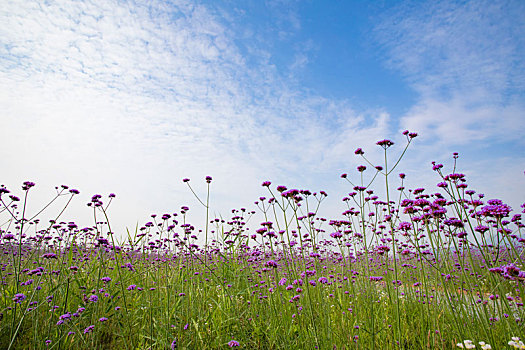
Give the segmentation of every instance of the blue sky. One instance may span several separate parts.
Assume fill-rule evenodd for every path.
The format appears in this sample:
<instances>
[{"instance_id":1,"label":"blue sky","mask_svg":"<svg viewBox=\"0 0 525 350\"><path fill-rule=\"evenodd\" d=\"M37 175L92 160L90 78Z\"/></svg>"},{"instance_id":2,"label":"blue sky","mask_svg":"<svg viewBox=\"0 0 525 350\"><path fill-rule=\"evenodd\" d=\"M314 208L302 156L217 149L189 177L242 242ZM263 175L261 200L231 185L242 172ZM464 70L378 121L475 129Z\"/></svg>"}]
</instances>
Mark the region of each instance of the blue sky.
<instances>
[{"instance_id":1,"label":"blue sky","mask_svg":"<svg viewBox=\"0 0 525 350\"><path fill-rule=\"evenodd\" d=\"M439 180L429 166L432 159L450 166L452 152L460 152L460 171L467 174L471 188L504 200L516 209L525 199L525 97L525 2L519 1L151 1L6 1L0 12L0 102L2 182L13 189L26 180L36 181L34 208L53 194L54 185L66 184L79 188L81 195L63 218L90 221L85 204L93 193L118 194L110 213L118 230L146 221L150 213L174 212L183 204L195 208L195 221L202 211L180 180L189 177L202 194L205 175L214 176L212 210L227 217L230 208L249 207L263 192L261 181L330 193L323 214L336 218L343 209L340 199L351 189L338 176L345 171L356 176L355 167L363 162L352 154L357 147L363 147L372 160L380 160L380 150L375 141L389 137L400 146L392 149L393 155L401 149L400 132L407 128L420 134L400 166L411 186L432 188Z\"/></svg>"}]
</instances>

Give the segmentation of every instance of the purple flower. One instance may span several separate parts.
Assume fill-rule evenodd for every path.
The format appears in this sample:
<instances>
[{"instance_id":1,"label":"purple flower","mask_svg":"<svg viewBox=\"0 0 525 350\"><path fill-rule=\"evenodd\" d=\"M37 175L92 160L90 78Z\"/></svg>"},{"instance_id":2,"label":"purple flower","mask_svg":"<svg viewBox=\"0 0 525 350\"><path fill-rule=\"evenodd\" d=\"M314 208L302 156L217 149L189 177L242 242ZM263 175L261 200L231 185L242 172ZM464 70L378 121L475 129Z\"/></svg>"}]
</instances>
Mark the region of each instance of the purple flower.
<instances>
[{"instance_id":1,"label":"purple flower","mask_svg":"<svg viewBox=\"0 0 525 350\"><path fill-rule=\"evenodd\" d=\"M493 199L486 202L490 205L482 207L481 212L482 215L492 217L500 218L509 216L510 212L513 211L511 207L505 204L500 200L496 199Z\"/></svg>"},{"instance_id":2,"label":"purple flower","mask_svg":"<svg viewBox=\"0 0 525 350\"><path fill-rule=\"evenodd\" d=\"M206 180L207 183L211 183L212 179L212 177L210 176L206 176L205 180Z\"/></svg>"},{"instance_id":3,"label":"purple flower","mask_svg":"<svg viewBox=\"0 0 525 350\"><path fill-rule=\"evenodd\" d=\"M287 190L287 187L282 185L278 185L280 186L277 186L277 191L281 193Z\"/></svg>"},{"instance_id":4,"label":"purple flower","mask_svg":"<svg viewBox=\"0 0 525 350\"><path fill-rule=\"evenodd\" d=\"M451 218L444 221L444 223L445 225L452 226L460 228L464 227L464 225L462 221L461 220L454 217Z\"/></svg>"},{"instance_id":5,"label":"purple flower","mask_svg":"<svg viewBox=\"0 0 525 350\"><path fill-rule=\"evenodd\" d=\"M450 180L451 181L455 182L461 179L464 179L465 175L460 173L454 173L447 175L444 179L448 181Z\"/></svg>"},{"instance_id":6,"label":"purple flower","mask_svg":"<svg viewBox=\"0 0 525 350\"><path fill-rule=\"evenodd\" d=\"M89 297L89 301L93 302L97 302L98 300L98 296L96 295L92 295Z\"/></svg>"},{"instance_id":7,"label":"purple flower","mask_svg":"<svg viewBox=\"0 0 525 350\"><path fill-rule=\"evenodd\" d=\"M357 148L354 153L356 154L354 155L362 155L364 154L364 150L363 152L362 148Z\"/></svg>"},{"instance_id":8,"label":"purple flower","mask_svg":"<svg viewBox=\"0 0 525 350\"><path fill-rule=\"evenodd\" d=\"M324 284L328 283L328 279L325 277L320 277L318 280L318 282Z\"/></svg>"},{"instance_id":9,"label":"purple flower","mask_svg":"<svg viewBox=\"0 0 525 350\"><path fill-rule=\"evenodd\" d=\"M238 342L234 340L230 340L232 341L228 342L228 345L231 349L232 347L236 347L240 346L239 342Z\"/></svg>"},{"instance_id":10,"label":"purple flower","mask_svg":"<svg viewBox=\"0 0 525 350\"><path fill-rule=\"evenodd\" d=\"M66 313L60 316L59 319L62 320L69 320L71 317L72 316L71 313L67 312L69 313Z\"/></svg>"},{"instance_id":11,"label":"purple flower","mask_svg":"<svg viewBox=\"0 0 525 350\"><path fill-rule=\"evenodd\" d=\"M388 148L394 144L391 140L385 139L377 142L376 144L384 148L384 149Z\"/></svg>"},{"instance_id":12,"label":"purple flower","mask_svg":"<svg viewBox=\"0 0 525 350\"><path fill-rule=\"evenodd\" d=\"M27 296L22 293L17 293L19 294L15 294L14 298L12 299L15 303L19 304L23 302L27 297Z\"/></svg>"},{"instance_id":13,"label":"purple flower","mask_svg":"<svg viewBox=\"0 0 525 350\"><path fill-rule=\"evenodd\" d=\"M103 317L99 319L100 322L104 322L108 320L108 318L104 317Z\"/></svg>"},{"instance_id":14,"label":"purple flower","mask_svg":"<svg viewBox=\"0 0 525 350\"><path fill-rule=\"evenodd\" d=\"M277 268L278 266L277 262L274 261L274 260L270 260L266 262L265 265L265 266L270 267Z\"/></svg>"},{"instance_id":15,"label":"purple flower","mask_svg":"<svg viewBox=\"0 0 525 350\"><path fill-rule=\"evenodd\" d=\"M491 272L500 274L503 278L510 280L525 280L525 271L521 271L515 264L511 263L510 264L495 268L492 268L488 270Z\"/></svg>"},{"instance_id":16,"label":"purple flower","mask_svg":"<svg viewBox=\"0 0 525 350\"><path fill-rule=\"evenodd\" d=\"M84 334L86 334L90 333L94 330L95 326L93 325L91 325L84 329Z\"/></svg>"},{"instance_id":17,"label":"purple flower","mask_svg":"<svg viewBox=\"0 0 525 350\"><path fill-rule=\"evenodd\" d=\"M341 232L339 231L337 231L332 233L329 235L333 238L341 238L343 236Z\"/></svg>"},{"instance_id":18,"label":"purple flower","mask_svg":"<svg viewBox=\"0 0 525 350\"><path fill-rule=\"evenodd\" d=\"M26 181L23 184L22 189L25 191L29 190L31 187L35 186L35 183L34 182Z\"/></svg>"},{"instance_id":19,"label":"purple flower","mask_svg":"<svg viewBox=\"0 0 525 350\"><path fill-rule=\"evenodd\" d=\"M398 229L406 232L412 229L412 224L408 222L401 222L398 227Z\"/></svg>"}]
</instances>

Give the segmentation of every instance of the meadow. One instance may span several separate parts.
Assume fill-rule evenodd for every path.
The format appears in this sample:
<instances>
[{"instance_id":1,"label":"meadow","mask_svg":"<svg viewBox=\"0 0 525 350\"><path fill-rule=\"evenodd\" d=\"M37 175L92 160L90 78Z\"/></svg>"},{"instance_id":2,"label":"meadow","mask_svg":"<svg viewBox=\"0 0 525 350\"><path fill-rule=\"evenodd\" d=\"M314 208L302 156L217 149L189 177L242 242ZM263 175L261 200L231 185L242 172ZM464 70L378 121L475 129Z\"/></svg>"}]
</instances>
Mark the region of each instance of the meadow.
<instances>
[{"instance_id":1,"label":"meadow","mask_svg":"<svg viewBox=\"0 0 525 350\"><path fill-rule=\"evenodd\" d=\"M444 349L525 349L524 301L525 297L524 237L521 213L516 213L500 199L488 199L468 188L466 175L457 172L457 153L452 156L451 173L444 173L442 164L431 163L437 179L437 188L404 189L404 174L394 173L416 134L405 131L406 141L397 159L388 163L392 140L377 141L384 151L384 161L380 165L370 162L361 148L353 152L365 163L341 179L348 182L349 191L342 199L345 211L331 219L317 215L327 194L272 185L269 181L262 183L262 195L255 203L264 221L253 223L256 212L241 208L232 211L229 220L209 216L210 176L205 179L208 197L198 199L207 221L195 226L186 219L190 209L184 205L179 211L151 216L151 220L133 231L113 233L108 209L115 196L94 195L86 209L93 212L93 226L81 228L74 222L60 221L63 212L80 191L60 185L50 204L61 198L66 203L55 219L45 223L38 218L45 209L30 215L25 211L34 183L25 181L19 194L0 186L0 349ZM381 188L385 198L379 198L372 187ZM183 180L194 194L190 179ZM525 202L519 210L525 213Z\"/></svg>"}]
</instances>

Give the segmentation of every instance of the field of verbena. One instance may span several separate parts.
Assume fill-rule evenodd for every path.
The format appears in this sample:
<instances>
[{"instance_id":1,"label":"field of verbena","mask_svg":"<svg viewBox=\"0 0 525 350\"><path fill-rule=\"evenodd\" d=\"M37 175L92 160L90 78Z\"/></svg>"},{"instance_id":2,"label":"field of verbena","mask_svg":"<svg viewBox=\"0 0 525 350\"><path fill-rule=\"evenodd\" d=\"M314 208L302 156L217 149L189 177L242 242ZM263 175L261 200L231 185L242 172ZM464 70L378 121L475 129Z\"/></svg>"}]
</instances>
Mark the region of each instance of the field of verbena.
<instances>
[{"instance_id":1,"label":"field of verbena","mask_svg":"<svg viewBox=\"0 0 525 350\"><path fill-rule=\"evenodd\" d=\"M24 210L34 183L24 182L20 198L5 188L0 187L0 259L1 267L0 314L0 349L222 349L232 347L248 349L450 349L455 347L493 349L519 348L525 333L523 301L525 297L524 245L522 217L498 199L487 200L467 188L464 175L455 172L445 175L440 164L433 164L440 182L438 188L405 190L402 185L403 173L396 180L386 163L386 153L392 142L384 140L377 143L385 149L385 164L358 167L361 182L357 185L348 180L352 191L343 201L347 208L340 218L332 220L319 217L317 211L326 194L263 184L266 195L255 202L266 220L248 231L246 222L255 214L243 209L234 211L231 220L209 219L200 230L186 222L187 206L176 213L152 216L152 221L118 241L112 232L107 212L109 202L98 195L93 196L89 210L93 210L95 222L92 227L80 228L73 222L61 222L59 216L48 225ZM78 191L62 186L53 200L65 196L67 206ZM371 182L386 189L387 198L379 199L370 187ZM389 182L402 182L394 192L389 187ZM200 202L208 213L209 197ZM415 135L407 133L407 147ZM362 150L354 152L367 161ZM208 194L211 180L207 177Z\"/></svg>"}]
</instances>

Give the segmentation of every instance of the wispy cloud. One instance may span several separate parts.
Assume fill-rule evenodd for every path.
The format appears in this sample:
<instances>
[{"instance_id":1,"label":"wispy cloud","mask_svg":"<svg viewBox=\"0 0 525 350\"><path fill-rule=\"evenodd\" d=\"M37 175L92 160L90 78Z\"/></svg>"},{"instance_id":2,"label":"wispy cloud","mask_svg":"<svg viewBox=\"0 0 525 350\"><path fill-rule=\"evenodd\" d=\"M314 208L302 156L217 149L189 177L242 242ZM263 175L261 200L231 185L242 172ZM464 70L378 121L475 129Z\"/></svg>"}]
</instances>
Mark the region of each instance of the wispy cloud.
<instances>
[{"instance_id":1,"label":"wispy cloud","mask_svg":"<svg viewBox=\"0 0 525 350\"><path fill-rule=\"evenodd\" d=\"M423 2L405 2L384 14L376 29L376 36L381 44L386 64L391 68L399 71L419 95L419 100L400 119L400 126L419 131L422 135L418 155L414 157L417 164L424 160L434 159L444 161L453 150L467 155L459 164L467 170L474 185L481 185L494 196L504 191L515 204L522 200L525 190L523 171L517 164L524 164L525 158L521 150L525 145L524 101L525 89L525 22L521 19L525 13L525 3L518 1L427 1Z\"/></svg>"},{"instance_id":2,"label":"wispy cloud","mask_svg":"<svg viewBox=\"0 0 525 350\"><path fill-rule=\"evenodd\" d=\"M413 162L403 163L420 179L422 161L434 157L439 160L457 145L498 136L517 143L524 132L521 118L524 108L519 102L524 64L516 58L523 50L522 39L505 39L501 33L522 33L521 28L485 29L462 28L465 20L480 21L486 18L475 5L433 5L432 16L416 4L389 14L377 32L391 66L402 71L422 98L400 121L392 118L386 109L355 110L349 101L327 98L299 85L292 75L308 68L313 48L295 41L296 55L279 72L267 41L252 27L240 28L238 21L246 15L240 10L203 6L192 1L148 2L87 1L46 3L29 1L6 1L0 12L0 97L3 146L0 153L4 167L13 170L2 175L4 182L13 186L26 179L34 179L44 187L64 183L78 185L85 196L102 191L118 193L114 217L120 227L139 221L150 211L176 210L182 204L195 203L180 181L184 176L197 180L209 174L214 177L214 206L225 215L234 206L248 205L260 195L262 180L342 194L346 189L337 176L355 167L354 148L364 146L372 159L379 151L373 141L398 134L399 125L423 132L421 150ZM268 6L283 15L275 20L274 38L289 44L303 25L294 5L271 2ZM491 21L504 20L505 7L486 6ZM330 214L337 215L339 199L330 197ZM500 35L486 44L479 36ZM516 182L513 174L505 174L507 180ZM465 59L474 65L459 64ZM467 165L477 171L477 165Z\"/></svg>"},{"instance_id":3,"label":"wispy cloud","mask_svg":"<svg viewBox=\"0 0 525 350\"><path fill-rule=\"evenodd\" d=\"M446 97L448 91L477 91L481 89L494 92L491 101L501 101L504 94L514 91L525 92L525 65L522 59L525 53L525 25L522 19L525 9L525 4L520 1L428 1L424 3L418 2L407 2L384 15L384 22L377 27L380 40L389 53L388 60L391 66L400 69L414 86L423 93L438 96Z\"/></svg>"},{"instance_id":4,"label":"wispy cloud","mask_svg":"<svg viewBox=\"0 0 525 350\"><path fill-rule=\"evenodd\" d=\"M218 196L224 200L226 206L246 204L256 198L259 182L267 178L313 185L329 169L337 169L348 162L347 153L366 140L376 139L388 133L387 115L376 111L359 115L344 101L335 101L310 94L288 82L269 67L263 65L253 66L237 46L226 22L204 6L185 1L144 3L97 1L43 3L38 1L8 1L2 9L0 73L3 132L7 146L0 150L4 163L16 170L7 179L8 183L21 181L20 176L41 179L44 184L59 181L86 185L86 191L114 191L124 197L122 222L140 211L180 205L187 199L179 179L187 176L199 179L209 173L217 179Z\"/></svg>"},{"instance_id":5,"label":"wispy cloud","mask_svg":"<svg viewBox=\"0 0 525 350\"><path fill-rule=\"evenodd\" d=\"M402 124L419 129L446 143L461 143L491 139L511 139L518 142L525 136L525 124L521 122L525 106L522 101L525 91L525 24L521 19L525 11L525 4L520 1L470 1L466 2L446 1L435 2L430 1L424 3L416 2L404 4L385 15L385 20L377 29L378 36L388 55L387 60L390 66L401 71L412 85L421 95L421 100L403 117Z\"/></svg>"}]
</instances>

